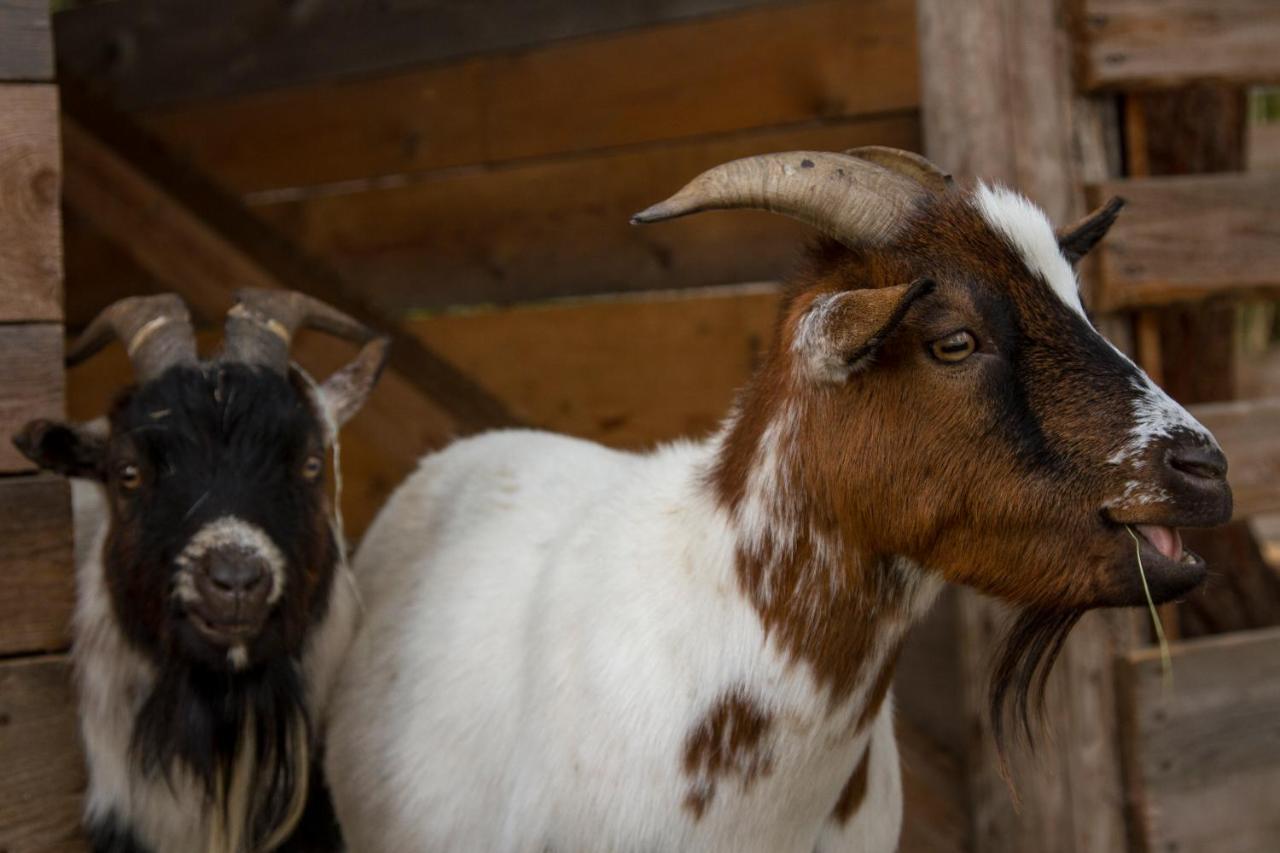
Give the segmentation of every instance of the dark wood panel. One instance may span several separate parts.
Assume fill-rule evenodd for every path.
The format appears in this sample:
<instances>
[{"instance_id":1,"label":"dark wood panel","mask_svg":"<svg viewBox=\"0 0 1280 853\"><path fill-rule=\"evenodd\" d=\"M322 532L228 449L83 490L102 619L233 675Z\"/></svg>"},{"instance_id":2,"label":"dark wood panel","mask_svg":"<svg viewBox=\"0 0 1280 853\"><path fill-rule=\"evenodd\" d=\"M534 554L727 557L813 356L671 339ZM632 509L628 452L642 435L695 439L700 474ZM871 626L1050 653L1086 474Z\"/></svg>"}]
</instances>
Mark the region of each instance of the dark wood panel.
<instances>
[{"instance_id":1,"label":"dark wood panel","mask_svg":"<svg viewBox=\"0 0 1280 853\"><path fill-rule=\"evenodd\" d=\"M69 661L63 655L0 661L0 784L0 849L12 853L77 853L88 849L80 833L80 812L85 776L79 743Z\"/></svg>"},{"instance_id":2,"label":"dark wood panel","mask_svg":"<svg viewBox=\"0 0 1280 853\"><path fill-rule=\"evenodd\" d=\"M705 168L746 155L790 149L840 150L857 145L877 144L918 149L918 123L914 111L884 118L808 124L727 137L695 140L503 168L477 169L402 180L357 192L263 205L256 211L361 284L385 304L403 309L463 303L510 303L553 296L641 290L777 279L786 273L812 230L785 218L761 212L711 213L654 226L630 226L630 215L673 192Z\"/></svg>"},{"instance_id":3,"label":"dark wood panel","mask_svg":"<svg viewBox=\"0 0 1280 853\"><path fill-rule=\"evenodd\" d=\"M45 84L0 84L0 321L61 320L61 253L59 223L60 180L57 87ZM5 22L0 18L0 35Z\"/></svg>"},{"instance_id":4,"label":"dark wood panel","mask_svg":"<svg viewBox=\"0 0 1280 853\"><path fill-rule=\"evenodd\" d=\"M1101 246L1101 276L1093 307L1101 311L1193 300L1217 294L1280 293L1280 172L1159 177L1114 181L1090 189L1096 200L1119 194L1130 204Z\"/></svg>"},{"instance_id":5,"label":"dark wood panel","mask_svg":"<svg viewBox=\"0 0 1280 853\"><path fill-rule=\"evenodd\" d=\"M451 0L406 0L352 3L347 0L315 0L305 3L266 3L259 0L120 0L62 12L54 17L60 61L78 75L106 81L126 105L138 106L232 94L370 74L411 65L440 62L480 53L521 48L552 41L629 28L654 25L759 5L769 0L543 0L485 0L476 3Z\"/></svg>"},{"instance_id":6,"label":"dark wood panel","mask_svg":"<svg viewBox=\"0 0 1280 853\"><path fill-rule=\"evenodd\" d=\"M1080 0L1083 8L1080 20L1080 64L1084 85L1089 88L1173 87L1201 80L1222 80L1246 84L1280 80L1280 55L1275 48L1280 41L1280 5L1272 0Z\"/></svg>"},{"instance_id":7,"label":"dark wood panel","mask_svg":"<svg viewBox=\"0 0 1280 853\"><path fill-rule=\"evenodd\" d=\"M250 191L543 156L797 122L913 108L918 104L914 12L912 0L819 0L750 10L674 26L650 28L371 79L281 91L207 103L152 116L149 124L200 166L239 191Z\"/></svg>"},{"instance_id":8,"label":"dark wood panel","mask_svg":"<svg viewBox=\"0 0 1280 853\"><path fill-rule=\"evenodd\" d=\"M303 251L198 171L190 168L129 117L92 98L76 86L63 83L67 203L167 287L179 292L207 319L219 318L232 304L235 287L277 287L302 291L326 302L391 336L390 367L449 414L459 432L510 424L512 420L495 399L405 331L398 320L373 297Z\"/></svg>"},{"instance_id":9,"label":"dark wood panel","mask_svg":"<svg viewBox=\"0 0 1280 853\"><path fill-rule=\"evenodd\" d=\"M1280 627L1173 644L1173 688L1163 683L1158 649L1150 648L1128 654L1118 668L1127 767L1138 850L1189 853L1268 853L1280 846L1280 811L1275 808L1276 791L1280 789Z\"/></svg>"},{"instance_id":10,"label":"dark wood panel","mask_svg":"<svg viewBox=\"0 0 1280 853\"><path fill-rule=\"evenodd\" d=\"M0 0L0 81L47 81L53 77L52 46L49 0Z\"/></svg>"},{"instance_id":11,"label":"dark wood panel","mask_svg":"<svg viewBox=\"0 0 1280 853\"><path fill-rule=\"evenodd\" d=\"M69 642L68 625L74 600L75 588L72 552L72 523L69 486L65 479L51 475L0 477L0 578L5 592L0 597L0 654L63 649Z\"/></svg>"},{"instance_id":12,"label":"dark wood panel","mask_svg":"<svg viewBox=\"0 0 1280 853\"><path fill-rule=\"evenodd\" d=\"M60 324L20 324L16 325L0 325L0 473L33 471L35 467L12 446L11 438L27 421L37 418L56 418L62 416L64 383L62 363L63 349L62 328Z\"/></svg>"},{"instance_id":13,"label":"dark wood panel","mask_svg":"<svg viewBox=\"0 0 1280 853\"><path fill-rule=\"evenodd\" d=\"M1234 495L1234 514L1236 518L1280 511L1280 399L1243 401L1200 405L1192 408L1192 413L1211 430L1222 446L1229 460L1229 477Z\"/></svg>"}]
</instances>

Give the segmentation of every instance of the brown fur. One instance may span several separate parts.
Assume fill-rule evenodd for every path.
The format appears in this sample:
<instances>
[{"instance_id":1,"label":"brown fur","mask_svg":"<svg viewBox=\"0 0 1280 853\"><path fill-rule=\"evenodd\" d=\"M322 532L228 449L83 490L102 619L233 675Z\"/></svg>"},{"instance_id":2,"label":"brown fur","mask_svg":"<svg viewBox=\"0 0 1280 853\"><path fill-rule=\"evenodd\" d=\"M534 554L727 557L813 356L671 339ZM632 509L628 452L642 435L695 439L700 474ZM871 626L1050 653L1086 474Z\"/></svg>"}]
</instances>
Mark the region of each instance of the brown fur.
<instances>
[{"instance_id":1,"label":"brown fur","mask_svg":"<svg viewBox=\"0 0 1280 853\"><path fill-rule=\"evenodd\" d=\"M841 825L845 825L859 809L864 801L868 787L870 750L869 745L843 788L831 814L831 819Z\"/></svg>"},{"instance_id":2,"label":"brown fur","mask_svg":"<svg viewBox=\"0 0 1280 853\"><path fill-rule=\"evenodd\" d=\"M721 695L686 737L683 763L686 776L691 780L683 806L697 819L701 818L714 799L719 782L727 778L736 778L743 790L749 789L759 776L766 776L773 770L773 759L767 740L774 723L773 716L741 689L732 689Z\"/></svg>"}]
</instances>

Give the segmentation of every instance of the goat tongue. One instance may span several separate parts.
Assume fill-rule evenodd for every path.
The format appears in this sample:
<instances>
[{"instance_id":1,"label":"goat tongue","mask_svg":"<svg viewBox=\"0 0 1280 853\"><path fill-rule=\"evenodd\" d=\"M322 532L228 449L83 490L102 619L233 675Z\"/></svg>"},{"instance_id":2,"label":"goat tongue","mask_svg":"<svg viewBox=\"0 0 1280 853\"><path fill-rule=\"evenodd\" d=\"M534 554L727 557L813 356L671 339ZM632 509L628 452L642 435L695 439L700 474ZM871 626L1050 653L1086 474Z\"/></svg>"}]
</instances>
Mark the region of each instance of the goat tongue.
<instances>
[{"instance_id":1,"label":"goat tongue","mask_svg":"<svg viewBox=\"0 0 1280 853\"><path fill-rule=\"evenodd\" d=\"M1173 528L1155 525L1137 525L1138 532L1162 555L1171 561L1176 562L1182 558L1183 551L1182 542L1179 531Z\"/></svg>"}]
</instances>

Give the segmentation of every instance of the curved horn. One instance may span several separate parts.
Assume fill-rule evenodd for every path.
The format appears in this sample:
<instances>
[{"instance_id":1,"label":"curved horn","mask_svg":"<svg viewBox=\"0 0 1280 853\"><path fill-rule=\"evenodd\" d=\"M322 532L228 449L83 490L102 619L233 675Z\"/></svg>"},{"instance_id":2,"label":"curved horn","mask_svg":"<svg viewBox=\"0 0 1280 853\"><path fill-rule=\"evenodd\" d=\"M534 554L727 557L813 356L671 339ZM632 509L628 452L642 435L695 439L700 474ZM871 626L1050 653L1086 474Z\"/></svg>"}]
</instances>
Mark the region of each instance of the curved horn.
<instances>
[{"instance_id":1,"label":"curved horn","mask_svg":"<svg viewBox=\"0 0 1280 853\"><path fill-rule=\"evenodd\" d=\"M919 154L905 150L882 146L863 146L844 151L846 155L869 161L913 179L935 194L943 194L954 188L954 180L951 174L943 170L931 161Z\"/></svg>"},{"instance_id":2,"label":"curved horn","mask_svg":"<svg viewBox=\"0 0 1280 853\"><path fill-rule=\"evenodd\" d=\"M701 174L670 198L634 215L632 223L650 223L711 209L754 208L785 214L814 226L847 245L858 246L883 242L891 237L907 213L927 193L917 181L865 159L829 152L797 151L748 157L717 166Z\"/></svg>"},{"instance_id":3,"label":"curved horn","mask_svg":"<svg viewBox=\"0 0 1280 853\"><path fill-rule=\"evenodd\" d=\"M282 375L287 372L289 364L289 349L294 335L300 328L312 328L363 344L377 337L374 332L358 321L314 298L296 291L260 289L242 289L235 292L237 303L227 314L222 357L227 360L262 365Z\"/></svg>"},{"instance_id":4,"label":"curved horn","mask_svg":"<svg viewBox=\"0 0 1280 853\"><path fill-rule=\"evenodd\" d=\"M129 297L115 302L98 314L70 348L66 356L67 366L75 366L100 350L115 338L124 343L139 382L145 382L158 376L171 366L182 364L194 364L197 360L194 332L187 307L179 296L171 294Z\"/></svg>"}]
</instances>

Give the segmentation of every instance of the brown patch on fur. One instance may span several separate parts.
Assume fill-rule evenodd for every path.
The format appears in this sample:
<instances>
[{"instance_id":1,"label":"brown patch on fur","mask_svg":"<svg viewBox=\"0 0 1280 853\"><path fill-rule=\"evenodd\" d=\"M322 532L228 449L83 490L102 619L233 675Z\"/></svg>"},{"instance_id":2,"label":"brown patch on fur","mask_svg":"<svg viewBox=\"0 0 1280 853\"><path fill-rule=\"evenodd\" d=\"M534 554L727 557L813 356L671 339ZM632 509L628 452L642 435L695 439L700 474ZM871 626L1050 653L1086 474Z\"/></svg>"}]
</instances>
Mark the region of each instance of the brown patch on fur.
<instances>
[{"instance_id":1,"label":"brown patch on fur","mask_svg":"<svg viewBox=\"0 0 1280 853\"><path fill-rule=\"evenodd\" d=\"M863 709L857 723L856 731L860 731L866 728L876 717L890 689L902 646L900 641L884 661L876 678L866 696Z\"/></svg>"},{"instance_id":2,"label":"brown patch on fur","mask_svg":"<svg viewBox=\"0 0 1280 853\"><path fill-rule=\"evenodd\" d=\"M714 798L719 781L726 778L737 778L743 790L749 789L758 777L768 775L773 770L773 757L766 739L773 725L773 715L763 709L741 687L727 691L718 698L704 717L694 726L686 737L683 764L685 774L691 779L683 806L700 820Z\"/></svg>"},{"instance_id":3,"label":"brown patch on fur","mask_svg":"<svg viewBox=\"0 0 1280 853\"><path fill-rule=\"evenodd\" d=\"M862 805L867 792L869 775L870 743L868 743L861 759L843 788L831 814L831 820L841 825L846 824Z\"/></svg>"}]
</instances>

